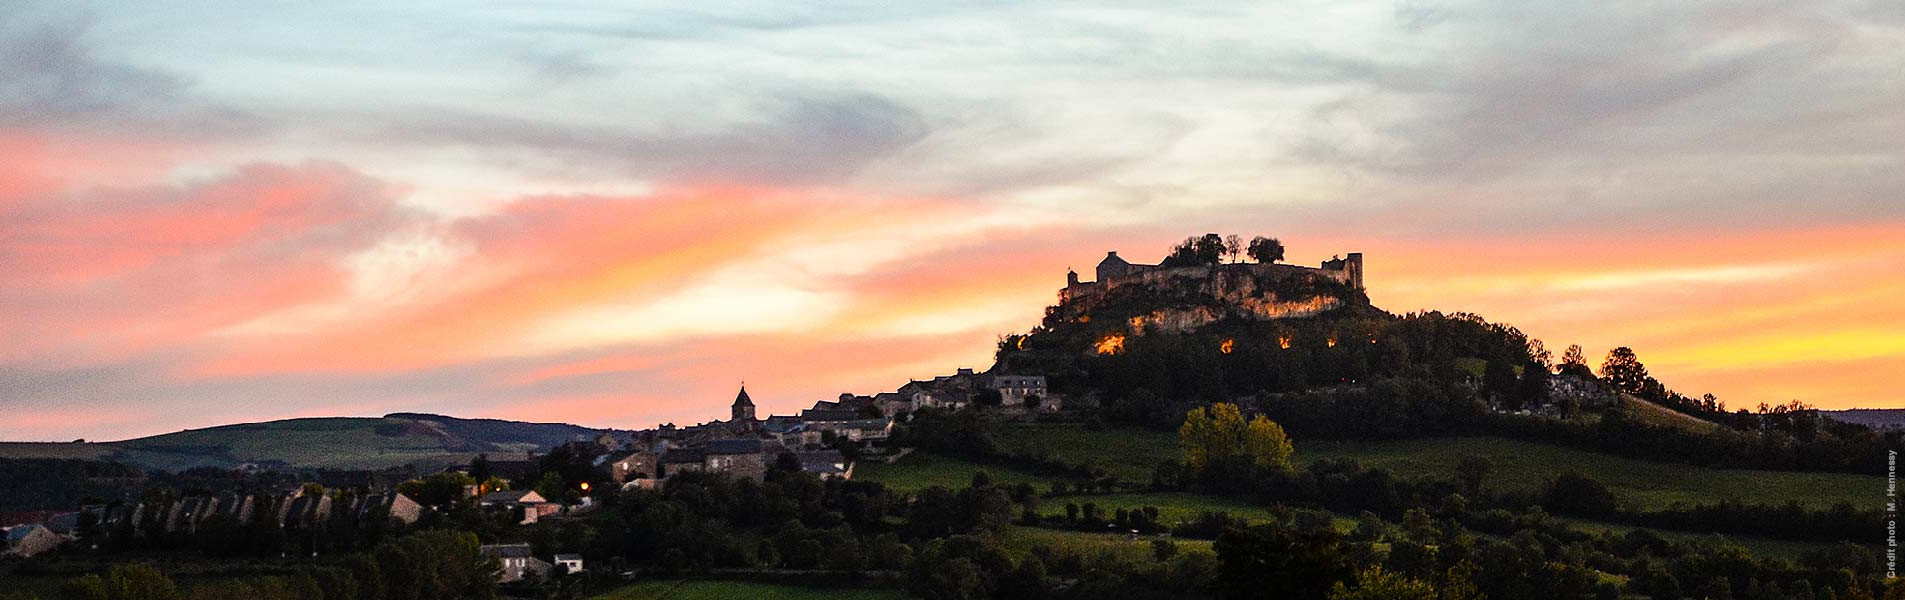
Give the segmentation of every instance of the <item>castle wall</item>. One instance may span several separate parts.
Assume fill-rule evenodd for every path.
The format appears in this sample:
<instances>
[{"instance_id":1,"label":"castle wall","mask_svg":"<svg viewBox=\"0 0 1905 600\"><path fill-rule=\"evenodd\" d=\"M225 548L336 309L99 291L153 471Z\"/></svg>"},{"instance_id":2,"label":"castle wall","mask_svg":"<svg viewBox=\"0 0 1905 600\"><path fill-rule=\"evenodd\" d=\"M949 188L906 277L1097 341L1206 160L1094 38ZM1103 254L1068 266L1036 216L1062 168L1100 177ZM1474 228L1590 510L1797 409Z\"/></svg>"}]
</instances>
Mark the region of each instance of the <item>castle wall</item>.
<instances>
[{"instance_id":1,"label":"castle wall","mask_svg":"<svg viewBox=\"0 0 1905 600\"><path fill-rule=\"evenodd\" d=\"M1259 283L1280 281L1292 277L1322 277L1362 289L1362 253L1350 253L1346 258L1328 260L1320 268L1278 263L1236 263L1207 266L1163 268L1152 265L1129 265L1120 260L1116 265L1101 265L1100 273L1121 272L1125 274L1088 282L1079 282L1074 274L1068 274L1067 285L1061 292L1061 305L1075 315L1089 312L1098 297L1112 290L1129 286L1156 288L1195 286L1219 298L1228 298L1248 312L1265 319L1308 316L1332 309L1341 304L1332 299L1307 299L1291 301L1259 297ZM1156 315L1168 322L1190 322L1203 320L1204 315Z\"/></svg>"}]
</instances>

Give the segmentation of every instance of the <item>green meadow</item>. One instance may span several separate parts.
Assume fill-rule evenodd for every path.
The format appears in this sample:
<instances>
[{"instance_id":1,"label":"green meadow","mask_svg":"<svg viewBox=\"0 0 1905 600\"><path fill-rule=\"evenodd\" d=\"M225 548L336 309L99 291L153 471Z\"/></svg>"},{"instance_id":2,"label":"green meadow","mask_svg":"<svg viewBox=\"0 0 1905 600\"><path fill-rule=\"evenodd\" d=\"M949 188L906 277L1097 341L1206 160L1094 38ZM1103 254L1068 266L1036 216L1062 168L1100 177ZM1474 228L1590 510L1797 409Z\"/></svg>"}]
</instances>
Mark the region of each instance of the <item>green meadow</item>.
<instances>
[{"instance_id":1,"label":"green meadow","mask_svg":"<svg viewBox=\"0 0 1905 600\"><path fill-rule=\"evenodd\" d=\"M905 597L901 591L888 589L834 588L818 588L740 581L706 580L657 580L632 584L609 592L591 597L591 600L721 600L740 599L763 600L897 600Z\"/></svg>"},{"instance_id":2,"label":"green meadow","mask_svg":"<svg viewBox=\"0 0 1905 600\"><path fill-rule=\"evenodd\" d=\"M1484 456L1494 464L1484 486L1502 491L1535 491L1561 471L1575 470L1602 481L1625 500L1645 509L1664 509L1677 503L1696 504L1732 500L1748 504L1784 504L1792 501L1811 508L1827 508L1841 501L1867 507L1882 498L1883 477L1838 473L1818 473L1708 468L1675 463L1639 460L1526 441L1495 437L1452 437L1381 441L1294 441L1297 465L1325 459L1353 459L1367 465L1383 467L1401 476L1421 475L1453 479L1456 467L1466 456ZM1078 425L1018 425L1001 428L997 435L1002 446L1012 452L1044 455L1066 462L1099 467L1127 482L1146 483L1155 464L1178 455L1175 434L1131 429L1090 430Z\"/></svg>"}]
</instances>

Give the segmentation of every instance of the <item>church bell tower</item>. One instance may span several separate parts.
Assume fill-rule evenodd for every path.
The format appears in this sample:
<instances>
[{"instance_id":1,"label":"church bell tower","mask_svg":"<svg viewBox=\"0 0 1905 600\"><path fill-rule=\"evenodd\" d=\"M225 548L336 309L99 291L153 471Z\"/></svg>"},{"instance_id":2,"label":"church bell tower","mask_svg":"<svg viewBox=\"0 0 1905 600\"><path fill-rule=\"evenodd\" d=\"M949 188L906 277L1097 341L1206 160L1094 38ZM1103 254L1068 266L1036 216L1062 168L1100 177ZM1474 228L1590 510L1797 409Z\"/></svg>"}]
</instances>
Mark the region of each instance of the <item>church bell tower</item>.
<instances>
[{"instance_id":1,"label":"church bell tower","mask_svg":"<svg viewBox=\"0 0 1905 600\"><path fill-rule=\"evenodd\" d=\"M756 416L755 407L747 393L743 384L731 408L731 421L752 421L756 420Z\"/></svg>"}]
</instances>

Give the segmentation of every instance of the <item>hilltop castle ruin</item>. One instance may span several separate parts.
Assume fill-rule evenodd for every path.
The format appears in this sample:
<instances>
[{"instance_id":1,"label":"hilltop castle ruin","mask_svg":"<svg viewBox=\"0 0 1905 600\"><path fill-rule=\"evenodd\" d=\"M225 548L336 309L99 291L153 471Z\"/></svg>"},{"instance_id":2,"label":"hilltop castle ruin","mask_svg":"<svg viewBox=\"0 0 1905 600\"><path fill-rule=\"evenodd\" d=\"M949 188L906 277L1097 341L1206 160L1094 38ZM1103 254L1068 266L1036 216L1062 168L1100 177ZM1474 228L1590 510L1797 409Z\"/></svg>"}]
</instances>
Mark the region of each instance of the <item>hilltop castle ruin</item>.
<instances>
[{"instance_id":1,"label":"hilltop castle ruin","mask_svg":"<svg viewBox=\"0 0 1905 600\"><path fill-rule=\"evenodd\" d=\"M1131 283L1154 279L1176 277L1207 277L1214 273L1226 271L1245 271L1259 278L1274 280L1299 275L1321 277L1345 283L1358 290L1363 290L1363 253L1353 252L1342 258L1333 258L1314 268L1282 263L1232 263L1204 266L1193 266L1166 268L1153 264L1131 263L1118 256L1117 251L1109 251L1095 268L1096 281L1080 281L1075 271L1069 271L1064 296L1074 298Z\"/></svg>"},{"instance_id":2,"label":"hilltop castle ruin","mask_svg":"<svg viewBox=\"0 0 1905 600\"><path fill-rule=\"evenodd\" d=\"M1342 306L1348 298L1338 293L1314 293L1301 284L1320 281L1345 286L1359 293L1363 290L1363 254L1356 253L1322 262L1319 268L1277 263L1227 263L1174 267L1132 263L1111 252L1096 266L1097 281L1081 281L1075 271L1068 272L1066 286L1060 293L1060 303L1047 317L1061 322L1083 322L1102 304L1133 293L1172 295L1192 292L1215 301L1215 305L1164 307L1130 319L1134 334L1148 328L1183 332L1213 322L1227 313L1260 320L1313 316Z\"/></svg>"}]
</instances>

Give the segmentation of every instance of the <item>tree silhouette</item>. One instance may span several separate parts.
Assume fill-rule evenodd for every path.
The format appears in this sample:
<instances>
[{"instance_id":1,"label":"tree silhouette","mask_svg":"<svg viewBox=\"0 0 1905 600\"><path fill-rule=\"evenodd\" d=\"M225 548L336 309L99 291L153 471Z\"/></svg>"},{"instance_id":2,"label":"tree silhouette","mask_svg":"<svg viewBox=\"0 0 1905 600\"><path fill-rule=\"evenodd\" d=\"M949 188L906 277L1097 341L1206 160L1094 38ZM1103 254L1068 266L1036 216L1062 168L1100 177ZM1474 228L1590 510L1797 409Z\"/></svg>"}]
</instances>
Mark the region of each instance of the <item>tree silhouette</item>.
<instances>
[{"instance_id":1,"label":"tree silhouette","mask_svg":"<svg viewBox=\"0 0 1905 600\"><path fill-rule=\"evenodd\" d=\"M1528 344L1529 355L1531 360L1540 366L1543 370L1552 370L1553 355L1545 346L1545 345L1539 338L1530 338Z\"/></svg>"},{"instance_id":2,"label":"tree silhouette","mask_svg":"<svg viewBox=\"0 0 1905 600\"><path fill-rule=\"evenodd\" d=\"M1247 252L1250 257L1260 263L1268 264L1283 260L1285 252L1283 244L1275 238L1268 238L1259 236L1252 239L1247 246Z\"/></svg>"},{"instance_id":3,"label":"tree silhouette","mask_svg":"<svg viewBox=\"0 0 1905 600\"><path fill-rule=\"evenodd\" d=\"M1167 268L1173 267L1215 265L1220 263L1227 250L1223 237L1215 233L1208 233L1201 237L1189 237L1175 247L1171 253L1159 265Z\"/></svg>"},{"instance_id":4,"label":"tree silhouette","mask_svg":"<svg viewBox=\"0 0 1905 600\"><path fill-rule=\"evenodd\" d=\"M1632 349L1624 346L1611 350L1601 369L1601 375L1607 382L1618 390L1635 394L1642 394L1647 391L1651 377Z\"/></svg>"},{"instance_id":5,"label":"tree silhouette","mask_svg":"<svg viewBox=\"0 0 1905 600\"><path fill-rule=\"evenodd\" d=\"M1580 345L1576 344L1569 346L1564 352L1557 369L1557 373L1572 375L1579 377L1591 379L1594 375L1591 369L1586 362L1584 351Z\"/></svg>"}]
</instances>

